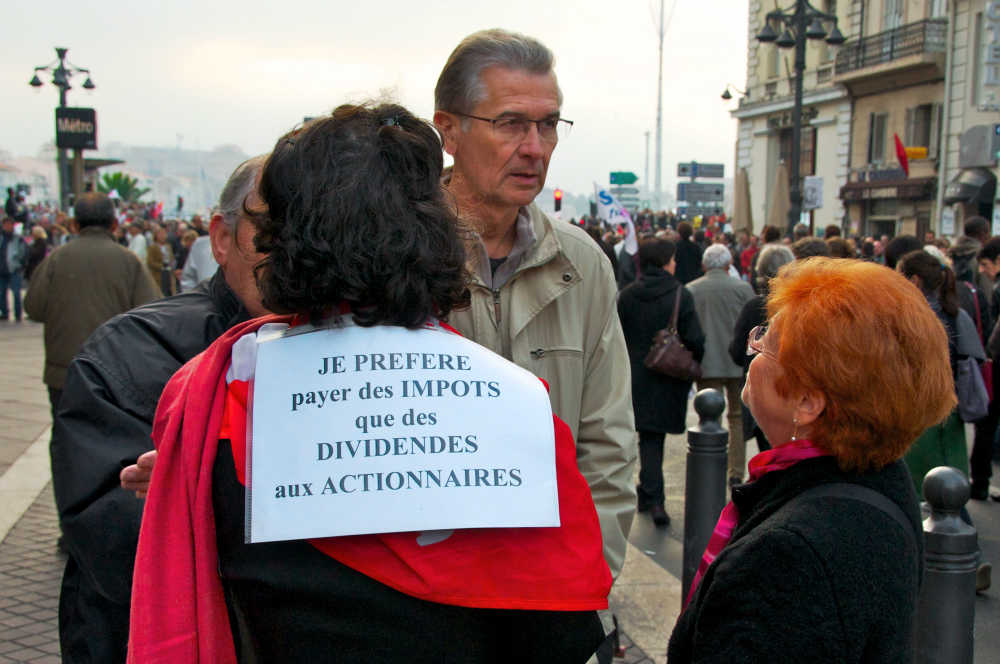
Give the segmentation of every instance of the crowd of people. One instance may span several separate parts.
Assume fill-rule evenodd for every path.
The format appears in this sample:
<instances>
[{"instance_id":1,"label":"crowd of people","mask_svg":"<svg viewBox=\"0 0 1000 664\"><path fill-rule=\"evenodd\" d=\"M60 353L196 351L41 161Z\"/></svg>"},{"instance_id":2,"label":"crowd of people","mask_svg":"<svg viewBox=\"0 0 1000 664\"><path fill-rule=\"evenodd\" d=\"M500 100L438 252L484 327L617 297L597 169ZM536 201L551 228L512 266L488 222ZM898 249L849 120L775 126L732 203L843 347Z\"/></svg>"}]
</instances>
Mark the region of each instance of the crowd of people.
<instances>
[{"instance_id":1,"label":"crowd of people","mask_svg":"<svg viewBox=\"0 0 1000 664\"><path fill-rule=\"evenodd\" d=\"M955 409L957 365L1000 345L992 331L1000 319L1000 293L971 282L1000 277L1000 239L982 235L974 218L951 252L905 237L854 244L834 233L785 239L777 228L765 227L759 237L710 222L702 229L660 213L641 220L637 255L616 248L621 235L558 221L535 205L555 148L568 129L551 51L535 39L498 29L471 34L453 51L438 79L432 123L392 103L346 104L279 137L271 152L243 163L232 174L206 227L120 212L103 193L82 195L69 229L77 238L54 248L34 266L24 304L28 316L45 324L46 373L53 413L52 477L68 559L58 611L63 662L182 662L331 661L606 663L612 661L615 628L606 597L625 564L627 540L636 509L667 526L662 469L665 434L684 432L691 387L719 389L728 398L730 502L721 516L676 626L670 625L669 661L912 661L922 564L919 480L934 465L969 466L954 442L965 433ZM472 342L518 376L514 391L546 386L550 408L541 420L521 412L504 414L550 432L559 506L558 527L419 532L403 507L401 531L248 544L249 431L256 345L275 333L309 342L353 326L436 332L445 354ZM972 475L977 497L988 483L998 411L992 405L978 420ZM679 369L650 368L646 355L663 330L690 354ZM3 225L8 274L29 253L6 218ZM316 445L289 421L287 443ZM753 436L761 452L746 467L745 441ZM443 152L455 159L446 173Z\"/></svg>"}]
</instances>

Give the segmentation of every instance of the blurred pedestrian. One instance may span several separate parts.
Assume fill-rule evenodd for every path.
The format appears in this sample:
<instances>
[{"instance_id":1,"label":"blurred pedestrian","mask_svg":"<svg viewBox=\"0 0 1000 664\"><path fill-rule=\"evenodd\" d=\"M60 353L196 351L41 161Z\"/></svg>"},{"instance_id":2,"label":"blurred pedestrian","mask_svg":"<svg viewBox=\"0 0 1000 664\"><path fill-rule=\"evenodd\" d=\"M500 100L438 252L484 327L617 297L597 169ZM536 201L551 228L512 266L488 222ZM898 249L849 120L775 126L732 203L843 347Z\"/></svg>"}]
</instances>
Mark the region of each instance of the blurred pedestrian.
<instances>
[{"instance_id":1,"label":"blurred pedestrian","mask_svg":"<svg viewBox=\"0 0 1000 664\"><path fill-rule=\"evenodd\" d=\"M689 283L702 275L701 263L704 249L700 241L691 241L694 230L691 224L685 221L678 225L678 231L680 238L676 246L676 279L683 284Z\"/></svg>"},{"instance_id":2,"label":"blurred pedestrian","mask_svg":"<svg viewBox=\"0 0 1000 664\"><path fill-rule=\"evenodd\" d=\"M824 231L824 235L823 239L828 240L835 237L842 237L842 232L840 227L834 224L830 224L825 227Z\"/></svg>"},{"instance_id":3,"label":"blurred pedestrian","mask_svg":"<svg viewBox=\"0 0 1000 664\"><path fill-rule=\"evenodd\" d=\"M729 352L738 319L746 304L755 297L753 287L727 274L733 260L729 251L724 245L714 245L705 251L703 258L704 276L686 286L693 296L699 320L705 335L705 353L701 362L702 376L697 382L698 390L715 389L725 396L727 404L729 439L727 473L729 485L742 483L746 461L742 419L742 365L733 362Z\"/></svg>"},{"instance_id":4,"label":"blurred pedestrian","mask_svg":"<svg viewBox=\"0 0 1000 664\"><path fill-rule=\"evenodd\" d=\"M28 250L28 256L25 268L24 278L26 282L30 282L31 276L37 267L47 255L48 251L48 244L46 231L43 227L36 225L31 229L32 241Z\"/></svg>"},{"instance_id":5,"label":"blurred pedestrian","mask_svg":"<svg viewBox=\"0 0 1000 664\"><path fill-rule=\"evenodd\" d=\"M891 269L895 270L898 262L905 254L922 249L922 245L916 237L911 235L899 235L884 243L883 257L885 266Z\"/></svg>"},{"instance_id":6,"label":"blurred pedestrian","mask_svg":"<svg viewBox=\"0 0 1000 664\"><path fill-rule=\"evenodd\" d=\"M831 257L844 259L851 258L851 259L856 258L856 255L848 241L846 241L839 237L831 237L825 241L829 248Z\"/></svg>"},{"instance_id":7,"label":"blurred pedestrian","mask_svg":"<svg viewBox=\"0 0 1000 664\"><path fill-rule=\"evenodd\" d=\"M782 244L782 238L781 230L774 226L770 225L765 225L762 229L760 237L761 249L765 248L768 244ZM756 290L758 287L757 271L756 267L759 253L754 255L751 260L750 273L750 283Z\"/></svg>"},{"instance_id":8,"label":"blurred pedestrian","mask_svg":"<svg viewBox=\"0 0 1000 664\"><path fill-rule=\"evenodd\" d=\"M9 320L10 315L7 291L11 291L15 319L18 323L22 321L22 298L21 289L22 277L28 257L28 248L23 238L15 232L15 218L6 214L0 224L2 228L0 235L0 320Z\"/></svg>"},{"instance_id":9,"label":"blurred pedestrian","mask_svg":"<svg viewBox=\"0 0 1000 664\"><path fill-rule=\"evenodd\" d=\"M616 282L617 282L619 274L619 264L618 257L611 246L604 241L600 226L594 225L587 229L588 234L591 236L608 258L611 263Z\"/></svg>"},{"instance_id":10,"label":"blurred pedestrian","mask_svg":"<svg viewBox=\"0 0 1000 664\"><path fill-rule=\"evenodd\" d=\"M656 526L669 525L670 518L664 507L665 496L662 465L665 434L681 434L685 432L688 395L693 383L646 369L643 363L658 331L669 328L677 299L677 290L681 289L677 325L677 331L685 347L693 353L695 361L701 361L705 354L705 335L700 325L693 296L676 278L676 247L671 241L650 239L640 243L639 257L642 274L637 281L621 292L617 306L631 365L632 401L636 429L639 435L640 483L637 488L639 512L649 512Z\"/></svg>"},{"instance_id":11,"label":"blurred pedestrian","mask_svg":"<svg viewBox=\"0 0 1000 664\"><path fill-rule=\"evenodd\" d=\"M127 227L128 240L127 245L129 250L145 264L147 259L148 243L142 226L138 223L132 222Z\"/></svg>"},{"instance_id":12,"label":"blurred pedestrian","mask_svg":"<svg viewBox=\"0 0 1000 664\"><path fill-rule=\"evenodd\" d=\"M920 290L931 309L935 313L947 335L949 360L953 379L958 377L958 362L970 357L981 363L986 360L986 354L979 340L975 325L967 313L960 307L954 271L926 251L916 250L901 257L897 263L897 270ZM966 424L962 419L959 409L954 409L944 421L927 428L907 451L905 458L918 498L922 498L922 483L927 473L938 466L949 466L962 471L968 478L970 471L966 434ZM977 591L987 590L991 584L991 564L984 559L980 552L977 573ZM972 523L967 511L963 506L961 515L968 524ZM988 486L989 477L985 480Z\"/></svg>"},{"instance_id":13,"label":"blurred pedestrian","mask_svg":"<svg viewBox=\"0 0 1000 664\"><path fill-rule=\"evenodd\" d=\"M151 275L160 288L164 296L169 296L176 293L174 282L174 272L176 265L172 248L167 241L167 232L164 228L157 226L153 232L154 241L150 245L147 251L146 263Z\"/></svg>"},{"instance_id":14,"label":"blurred pedestrian","mask_svg":"<svg viewBox=\"0 0 1000 664\"><path fill-rule=\"evenodd\" d=\"M817 256L822 256L827 257L831 256L831 249L827 242L820 238L814 237L807 237L792 243L791 249L797 260Z\"/></svg>"},{"instance_id":15,"label":"blurred pedestrian","mask_svg":"<svg viewBox=\"0 0 1000 664\"><path fill-rule=\"evenodd\" d=\"M781 267L794 261L795 257L789 248L779 244L772 244L760 251L756 289L757 295L745 304L734 327L734 336L729 348L729 354L733 362L742 366L744 382L753 358L746 352L751 331L767 322L766 298L769 291L769 283L777 274ZM772 448L745 403L742 407L742 429L745 441L755 437L759 451L765 451Z\"/></svg>"},{"instance_id":16,"label":"blurred pedestrian","mask_svg":"<svg viewBox=\"0 0 1000 664\"><path fill-rule=\"evenodd\" d=\"M897 273L864 262L814 258L787 266L770 284L767 326L752 333L747 352L754 354L743 396L774 448L750 460L750 483L735 487L708 545L683 611L669 641L668 660L671 664L695 662L912 662L923 556L921 514L902 455L922 430L946 417L955 403L945 332L921 294Z\"/></svg>"},{"instance_id":17,"label":"blurred pedestrian","mask_svg":"<svg viewBox=\"0 0 1000 664\"><path fill-rule=\"evenodd\" d=\"M793 227L793 240L796 242L802 239L810 236L809 226L805 224L800 222Z\"/></svg>"},{"instance_id":18,"label":"blurred pedestrian","mask_svg":"<svg viewBox=\"0 0 1000 664\"><path fill-rule=\"evenodd\" d=\"M991 298L994 288L993 280L981 274L978 270L977 253L990 238L991 224L989 220L981 216L972 216L966 220L963 226L963 234L952 247L946 250L952 261L957 281L966 281L974 283L987 298Z\"/></svg>"},{"instance_id":19,"label":"blurred pedestrian","mask_svg":"<svg viewBox=\"0 0 1000 664\"><path fill-rule=\"evenodd\" d=\"M218 268L218 264L214 258L210 238L206 236L197 238L191 245L183 266L180 279L180 292L186 292L191 290L200 283L214 275Z\"/></svg>"}]
</instances>

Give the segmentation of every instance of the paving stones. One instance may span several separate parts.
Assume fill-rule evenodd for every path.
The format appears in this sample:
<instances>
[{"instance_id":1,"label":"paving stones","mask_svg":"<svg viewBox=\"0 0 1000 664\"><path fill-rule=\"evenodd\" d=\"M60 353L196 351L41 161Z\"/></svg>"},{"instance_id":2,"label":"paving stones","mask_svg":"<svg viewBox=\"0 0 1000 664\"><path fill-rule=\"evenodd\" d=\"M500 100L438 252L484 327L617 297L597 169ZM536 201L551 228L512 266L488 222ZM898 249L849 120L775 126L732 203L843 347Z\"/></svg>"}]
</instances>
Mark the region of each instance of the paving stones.
<instances>
[{"instance_id":1,"label":"paving stones","mask_svg":"<svg viewBox=\"0 0 1000 664\"><path fill-rule=\"evenodd\" d=\"M0 545L0 664L11 662L61 663L58 638L58 600L61 581L67 558L59 552L57 546L59 531L51 484L49 484Z\"/></svg>"}]
</instances>

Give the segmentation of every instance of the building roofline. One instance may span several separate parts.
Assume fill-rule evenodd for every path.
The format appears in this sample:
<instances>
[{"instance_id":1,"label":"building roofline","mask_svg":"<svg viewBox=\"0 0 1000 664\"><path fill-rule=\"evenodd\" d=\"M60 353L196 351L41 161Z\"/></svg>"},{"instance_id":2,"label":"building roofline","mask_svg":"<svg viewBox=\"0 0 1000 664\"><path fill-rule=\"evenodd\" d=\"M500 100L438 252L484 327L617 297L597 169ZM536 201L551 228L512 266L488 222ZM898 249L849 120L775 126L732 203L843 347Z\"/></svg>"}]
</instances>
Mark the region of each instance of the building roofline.
<instances>
[{"instance_id":1,"label":"building roofline","mask_svg":"<svg viewBox=\"0 0 1000 664\"><path fill-rule=\"evenodd\" d=\"M738 119L752 118L761 115L765 115L792 109L794 105L794 96L787 96L782 98L744 105L730 112L732 117ZM818 90L805 91L803 95L803 105L809 105L845 99L849 96L846 88L838 85Z\"/></svg>"}]
</instances>

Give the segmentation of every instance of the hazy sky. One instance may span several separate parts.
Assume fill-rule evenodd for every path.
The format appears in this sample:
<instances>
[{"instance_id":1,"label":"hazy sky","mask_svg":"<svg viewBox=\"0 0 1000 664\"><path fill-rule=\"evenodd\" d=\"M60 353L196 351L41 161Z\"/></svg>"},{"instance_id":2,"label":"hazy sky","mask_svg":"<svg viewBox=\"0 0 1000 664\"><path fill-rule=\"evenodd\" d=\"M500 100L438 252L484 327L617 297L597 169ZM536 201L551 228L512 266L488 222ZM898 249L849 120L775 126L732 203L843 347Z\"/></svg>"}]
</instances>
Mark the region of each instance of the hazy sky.
<instances>
[{"instance_id":1,"label":"hazy sky","mask_svg":"<svg viewBox=\"0 0 1000 664\"><path fill-rule=\"evenodd\" d=\"M54 46L66 46L73 64L91 69L96 91L82 91L82 76L69 94L69 104L97 109L100 144L116 141L145 146L177 146L206 149L235 143L251 155L269 150L278 136L305 117L320 114L345 101L365 99L386 89L420 117L433 116L433 88L444 61L463 36L480 29L502 27L538 37L556 53L556 71L565 97L562 115L576 122L571 136L558 144L546 182L578 194L593 193L593 181L606 182L610 170L630 170L645 176L645 131L650 131L650 181L654 174L657 60L657 37L647 0L510 0L506 2L382 0L344 2L176 0L172 2L126 2L115 0L81 5L67 0L5 3L4 35L0 42L0 97L3 106L0 147L16 156L32 155L53 136L57 91L49 82L37 91L27 85L34 67L55 59ZM664 44L663 189L674 191L677 161L723 162L732 177L736 125L719 96L728 81L741 87L745 79L747 3L737 0L679 0ZM669 18L674 0L665 0Z\"/></svg>"}]
</instances>

